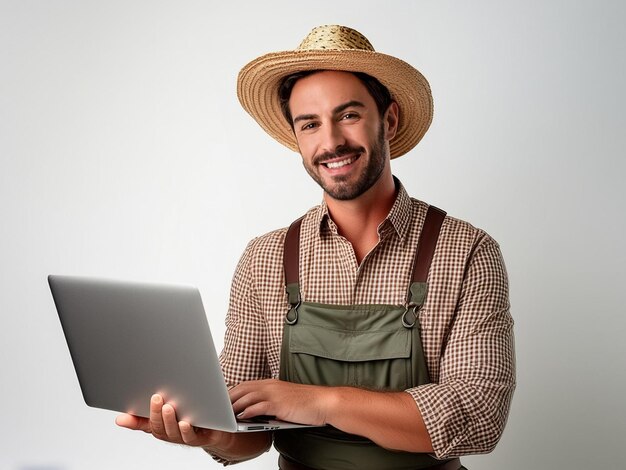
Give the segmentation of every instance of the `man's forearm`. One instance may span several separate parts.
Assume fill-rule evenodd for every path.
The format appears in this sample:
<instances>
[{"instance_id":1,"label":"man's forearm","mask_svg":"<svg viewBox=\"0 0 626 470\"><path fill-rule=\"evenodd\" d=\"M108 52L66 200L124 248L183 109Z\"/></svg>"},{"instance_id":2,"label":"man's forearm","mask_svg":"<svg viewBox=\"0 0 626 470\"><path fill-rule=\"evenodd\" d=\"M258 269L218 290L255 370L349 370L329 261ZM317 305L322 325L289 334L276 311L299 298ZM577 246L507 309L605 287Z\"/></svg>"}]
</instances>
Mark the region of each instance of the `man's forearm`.
<instances>
[{"instance_id":1,"label":"man's forearm","mask_svg":"<svg viewBox=\"0 0 626 470\"><path fill-rule=\"evenodd\" d=\"M299 423L317 425L329 424L345 432L363 436L388 449L428 453L433 452L431 441L420 412L412 396L404 392L378 392L350 387L334 387L296 384L274 379L244 382L230 389L229 393L235 412L245 419L264 414L273 415L280 419Z\"/></svg>"},{"instance_id":2,"label":"man's forearm","mask_svg":"<svg viewBox=\"0 0 626 470\"><path fill-rule=\"evenodd\" d=\"M233 463L248 460L257 457L267 451L271 445L272 441L272 432L260 432L238 433L221 433L219 440L214 444L202 448L212 455Z\"/></svg>"},{"instance_id":3,"label":"man's forearm","mask_svg":"<svg viewBox=\"0 0 626 470\"><path fill-rule=\"evenodd\" d=\"M365 436L377 444L387 449L429 453L433 452L432 443L419 410L410 394L403 392L378 392L348 387L328 388L328 392L332 395L326 418L327 423L345 432Z\"/></svg>"}]
</instances>

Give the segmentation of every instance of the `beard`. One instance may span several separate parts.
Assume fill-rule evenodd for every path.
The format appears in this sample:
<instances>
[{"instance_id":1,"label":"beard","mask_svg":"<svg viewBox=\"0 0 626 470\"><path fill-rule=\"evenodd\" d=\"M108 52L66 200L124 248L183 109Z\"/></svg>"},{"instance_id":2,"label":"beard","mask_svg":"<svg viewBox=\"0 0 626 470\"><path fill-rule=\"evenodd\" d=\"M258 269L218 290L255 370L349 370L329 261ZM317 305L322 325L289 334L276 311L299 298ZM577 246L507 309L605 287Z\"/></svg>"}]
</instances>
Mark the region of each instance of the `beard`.
<instances>
[{"instance_id":1,"label":"beard","mask_svg":"<svg viewBox=\"0 0 626 470\"><path fill-rule=\"evenodd\" d=\"M349 176L334 176L331 183L324 182L316 168L320 165L320 162L350 154L360 154L359 159L366 153L364 147L356 147L345 145L337 147L336 152L326 152L316 156L310 166L303 162L306 170L309 174L328 195L334 199L339 200L351 200L355 199L363 194L373 186L379 179L385 167L386 158L385 150L384 127L382 121L376 139L376 140L370 151L369 160L365 168L361 172L354 183L350 183Z\"/></svg>"}]
</instances>

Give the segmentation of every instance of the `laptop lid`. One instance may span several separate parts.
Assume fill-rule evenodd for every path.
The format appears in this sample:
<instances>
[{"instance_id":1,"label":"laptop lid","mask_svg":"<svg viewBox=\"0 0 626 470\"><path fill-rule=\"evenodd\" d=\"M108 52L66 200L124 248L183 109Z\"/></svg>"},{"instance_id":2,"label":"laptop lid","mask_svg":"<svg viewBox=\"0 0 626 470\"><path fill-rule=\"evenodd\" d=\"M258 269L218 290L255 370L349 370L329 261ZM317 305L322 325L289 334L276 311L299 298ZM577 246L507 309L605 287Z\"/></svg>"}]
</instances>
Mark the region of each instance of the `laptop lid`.
<instances>
[{"instance_id":1,"label":"laptop lid","mask_svg":"<svg viewBox=\"0 0 626 470\"><path fill-rule=\"evenodd\" d=\"M199 291L196 287L132 282L73 276L49 275L48 280L85 402L88 406L122 412L145 417L149 417L149 401L152 394L159 393L176 407L178 418L189 422L195 426L232 432L268 430L297 427L302 425L266 419L237 423L232 408Z\"/></svg>"}]
</instances>

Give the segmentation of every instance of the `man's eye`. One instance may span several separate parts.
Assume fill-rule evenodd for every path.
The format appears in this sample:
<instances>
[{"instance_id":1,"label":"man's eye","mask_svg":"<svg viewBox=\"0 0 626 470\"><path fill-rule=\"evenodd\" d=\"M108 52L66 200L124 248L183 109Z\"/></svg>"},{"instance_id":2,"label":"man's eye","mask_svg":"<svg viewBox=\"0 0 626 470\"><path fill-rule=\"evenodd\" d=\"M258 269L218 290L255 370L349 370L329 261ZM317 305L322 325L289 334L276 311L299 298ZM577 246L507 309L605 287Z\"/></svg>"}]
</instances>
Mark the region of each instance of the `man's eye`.
<instances>
[{"instance_id":1,"label":"man's eye","mask_svg":"<svg viewBox=\"0 0 626 470\"><path fill-rule=\"evenodd\" d=\"M301 128L301 130L308 130L313 129L318 126L317 125L317 124L313 122L311 122L304 124Z\"/></svg>"},{"instance_id":2,"label":"man's eye","mask_svg":"<svg viewBox=\"0 0 626 470\"><path fill-rule=\"evenodd\" d=\"M357 114L352 112L350 112L343 114L341 117L342 120L346 120L358 118L358 116Z\"/></svg>"}]
</instances>

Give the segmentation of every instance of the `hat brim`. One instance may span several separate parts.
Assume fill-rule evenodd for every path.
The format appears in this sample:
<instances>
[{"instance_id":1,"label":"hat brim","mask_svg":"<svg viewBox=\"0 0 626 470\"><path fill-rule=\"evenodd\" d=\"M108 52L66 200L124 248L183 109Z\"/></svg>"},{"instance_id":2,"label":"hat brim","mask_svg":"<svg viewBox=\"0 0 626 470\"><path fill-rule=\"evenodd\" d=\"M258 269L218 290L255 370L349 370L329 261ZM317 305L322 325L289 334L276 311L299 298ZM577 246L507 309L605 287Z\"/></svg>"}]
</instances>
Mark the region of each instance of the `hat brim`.
<instances>
[{"instance_id":1,"label":"hat brim","mask_svg":"<svg viewBox=\"0 0 626 470\"><path fill-rule=\"evenodd\" d=\"M397 102L400 110L399 124L396 136L390 142L390 157L395 158L405 154L417 145L429 128L433 114L433 102L430 87L423 75L412 66L398 58L377 52L360 50L299 50L271 53L264 55L247 64L239 73L237 85L237 95L242 106L270 136L293 151L298 152L298 145L291 127L282 114L278 94L278 88L281 82L286 76L300 71L315 70L335 70L366 73L378 79L390 92L393 100Z\"/></svg>"}]
</instances>

